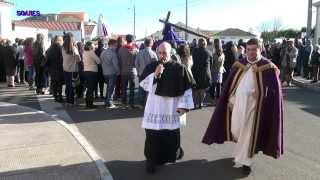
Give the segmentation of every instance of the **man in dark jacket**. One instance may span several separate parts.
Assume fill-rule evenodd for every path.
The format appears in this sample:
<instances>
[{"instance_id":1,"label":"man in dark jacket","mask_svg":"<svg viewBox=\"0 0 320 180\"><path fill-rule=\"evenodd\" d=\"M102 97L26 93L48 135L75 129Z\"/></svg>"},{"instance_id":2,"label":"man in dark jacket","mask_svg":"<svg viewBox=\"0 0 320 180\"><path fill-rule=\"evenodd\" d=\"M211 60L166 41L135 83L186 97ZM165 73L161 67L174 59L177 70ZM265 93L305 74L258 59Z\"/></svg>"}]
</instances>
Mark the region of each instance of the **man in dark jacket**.
<instances>
[{"instance_id":1,"label":"man in dark jacket","mask_svg":"<svg viewBox=\"0 0 320 180\"><path fill-rule=\"evenodd\" d=\"M301 56L303 64L303 74L305 78L310 79L311 77L311 71L310 66L311 56L313 51L313 47L310 40L307 40L306 45L303 49L303 51Z\"/></svg>"},{"instance_id":2,"label":"man in dark jacket","mask_svg":"<svg viewBox=\"0 0 320 180\"><path fill-rule=\"evenodd\" d=\"M62 93L62 86L64 81L63 70L63 63L62 50L63 38L60 36L56 36L51 46L47 51L46 53L47 63L46 62L51 79L52 92L54 97L55 101L59 102L63 102Z\"/></svg>"},{"instance_id":3,"label":"man in dark jacket","mask_svg":"<svg viewBox=\"0 0 320 180\"><path fill-rule=\"evenodd\" d=\"M14 81L14 77L16 73L16 69L18 62L16 56L16 48L14 48L11 44L10 46L10 41L7 41L7 42L4 49L3 48L4 59L4 63L6 75L7 83L8 83L8 87L13 87L15 86Z\"/></svg>"},{"instance_id":4,"label":"man in dark jacket","mask_svg":"<svg viewBox=\"0 0 320 180\"><path fill-rule=\"evenodd\" d=\"M101 64L98 64L98 81L97 85L95 89L95 96L97 99L98 95L98 88L99 90L101 99L102 98L104 98L103 94L104 88L104 77ZM95 54L99 57L100 57L102 52L105 50L104 45L104 41L103 39L99 39L98 44L98 48L95 50Z\"/></svg>"},{"instance_id":5,"label":"man in dark jacket","mask_svg":"<svg viewBox=\"0 0 320 180\"><path fill-rule=\"evenodd\" d=\"M0 38L0 81L2 82L6 81L5 69L4 62L4 56L5 58L4 53L5 48L4 44L4 40L1 40Z\"/></svg>"},{"instance_id":6,"label":"man in dark jacket","mask_svg":"<svg viewBox=\"0 0 320 180\"><path fill-rule=\"evenodd\" d=\"M210 69L212 62L212 57L209 52L206 48L207 44L205 39L201 38L200 38L198 42L198 44L199 48L194 49L192 55L194 63L191 70L195 80L196 84L195 88L193 91L193 96L195 107L196 108L202 108L203 103L205 96L206 88L207 90L210 86L211 82L211 73Z\"/></svg>"},{"instance_id":7,"label":"man in dark jacket","mask_svg":"<svg viewBox=\"0 0 320 180\"><path fill-rule=\"evenodd\" d=\"M316 45L314 51L313 51L310 63L311 67L312 65L313 73L313 81L310 82L312 83L314 83L318 82L319 78L320 61L320 46L318 45Z\"/></svg>"},{"instance_id":8,"label":"man in dark jacket","mask_svg":"<svg viewBox=\"0 0 320 180\"><path fill-rule=\"evenodd\" d=\"M44 38L43 34L37 34L37 38L34 44L33 45L33 57L34 65L36 73L35 79L36 87L37 88L36 91L37 94L44 94L44 90L46 82L45 75L45 71L44 67L45 63L45 56L44 45L44 41L43 43Z\"/></svg>"}]
</instances>

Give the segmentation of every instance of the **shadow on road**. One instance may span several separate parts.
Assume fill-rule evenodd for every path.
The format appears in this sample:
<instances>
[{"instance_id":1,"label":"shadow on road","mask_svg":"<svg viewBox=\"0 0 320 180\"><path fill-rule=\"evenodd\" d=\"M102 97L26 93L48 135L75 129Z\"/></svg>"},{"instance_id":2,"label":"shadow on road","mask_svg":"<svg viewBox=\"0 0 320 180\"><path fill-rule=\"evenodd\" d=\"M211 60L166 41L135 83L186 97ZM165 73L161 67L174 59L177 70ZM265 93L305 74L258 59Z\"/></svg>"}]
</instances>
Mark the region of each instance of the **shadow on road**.
<instances>
[{"instance_id":1,"label":"shadow on road","mask_svg":"<svg viewBox=\"0 0 320 180\"><path fill-rule=\"evenodd\" d=\"M120 108L111 109L107 109L102 106L97 107L99 108L93 109L86 109L83 105L82 107L70 108L66 109L68 113L74 121L78 123L85 122L96 121L113 120L117 120L133 118L142 117L143 115L143 110L134 109Z\"/></svg>"},{"instance_id":2,"label":"shadow on road","mask_svg":"<svg viewBox=\"0 0 320 180\"><path fill-rule=\"evenodd\" d=\"M59 165L53 166L48 166L35 168L16 170L5 172L0 172L0 179L8 180L15 179L31 180L37 179L46 180L50 179L69 180L96 180L100 179L100 175L96 167L95 163L89 162L85 163L75 164L64 166Z\"/></svg>"},{"instance_id":3,"label":"shadow on road","mask_svg":"<svg viewBox=\"0 0 320 180\"><path fill-rule=\"evenodd\" d=\"M298 88L287 88L283 90L285 100L293 102L301 105L305 107L300 108L302 109L302 110L317 116L320 117L320 94L306 89Z\"/></svg>"},{"instance_id":4,"label":"shadow on road","mask_svg":"<svg viewBox=\"0 0 320 180\"><path fill-rule=\"evenodd\" d=\"M106 163L106 165L110 171L112 175L115 180L125 180L129 179L134 180L211 180L215 179L224 180L232 180L241 178L245 177L241 172L240 168L233 168L233 162L231 158L212 161L202 160L192 160L164 166L158 168L156 173L152 175L145 173L145 161L113 161Z\"/></svg>"}]
</instances>

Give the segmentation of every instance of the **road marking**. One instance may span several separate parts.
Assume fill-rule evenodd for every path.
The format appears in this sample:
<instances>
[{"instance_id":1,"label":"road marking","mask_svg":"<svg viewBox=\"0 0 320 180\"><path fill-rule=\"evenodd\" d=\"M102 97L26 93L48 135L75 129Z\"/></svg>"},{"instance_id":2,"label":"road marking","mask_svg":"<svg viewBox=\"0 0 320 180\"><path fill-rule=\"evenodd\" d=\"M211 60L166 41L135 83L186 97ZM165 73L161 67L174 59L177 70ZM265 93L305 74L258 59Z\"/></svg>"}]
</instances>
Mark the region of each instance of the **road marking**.
<instances>
[{"instance_id":1,"label":"road marking","mask_svg":"<svg viewBox=\"0 0 320 180\"><path fill-rule=\"evenodd\" d=\"M4 114L0 114L0 117L8 117L17 116L30 115L39 114L43 114L46 112L40 111L35 111L33 112L28 112L18 113Z\"/></svg>"},{"instance_id":2,"label":"road marking","mask_svg":"<svg viewBox=\"0 0 320 180\"><path fill-rule=\"evenodd\" d=\"M98 154L94 148L88 141L81 133L75 123L64 109L62 105L54 102L52 97L48 95L43 95L39 96L38 94L37 98L39 101L42 110L43 110L48 114L68 131L76 140L81 146L83 149L95 163L99 171L101 179L104 180L113 180L113 178L109 171L105 165L103 160L102 159Z\"/></svg>"}]
</instances>

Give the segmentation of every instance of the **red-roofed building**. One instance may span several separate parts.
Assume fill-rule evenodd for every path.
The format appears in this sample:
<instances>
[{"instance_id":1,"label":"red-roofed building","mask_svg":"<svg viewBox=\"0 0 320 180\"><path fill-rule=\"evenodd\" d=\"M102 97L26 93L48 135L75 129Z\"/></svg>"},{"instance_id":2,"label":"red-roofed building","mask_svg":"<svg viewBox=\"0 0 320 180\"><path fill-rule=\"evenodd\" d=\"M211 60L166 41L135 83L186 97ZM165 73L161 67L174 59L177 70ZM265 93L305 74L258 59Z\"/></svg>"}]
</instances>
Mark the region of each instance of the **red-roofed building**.
<instances>
[{"instance_id":1,"label":"red-roofed building","mask_svg":"<svg viewBox=\"0 0 320 180\"><path fill-rule=\"evenodd\" d=\"M47 21L13 21L13 25L16 26L30 27L43 29L47 29L51 31L58 31L62 30L67 31L77 31L81 29L81 22L65 22Z\"/></svg>"},{"instance_id":2,"label":"red-roofed building","mask_svg":"<svg viewBox=\"0 0 320 180\"><path fill-rule=\"evenodd\" d=\"M43 29L48 31L48 39L52 39L54 36L58 35L62 35L67 32L72 32L76 41L81 41L82 39L86 39L85 36L85 30L83 22L69 22L49 21L44 21L34 20L36 21L30 20L23 20L21 21L13 21L12 26L14 31L18 31L21 29L31 28L31 29L35 30L39 29ZM16 33L17 35L18 37L18 33Z\"/></svg>"}]
</instances>

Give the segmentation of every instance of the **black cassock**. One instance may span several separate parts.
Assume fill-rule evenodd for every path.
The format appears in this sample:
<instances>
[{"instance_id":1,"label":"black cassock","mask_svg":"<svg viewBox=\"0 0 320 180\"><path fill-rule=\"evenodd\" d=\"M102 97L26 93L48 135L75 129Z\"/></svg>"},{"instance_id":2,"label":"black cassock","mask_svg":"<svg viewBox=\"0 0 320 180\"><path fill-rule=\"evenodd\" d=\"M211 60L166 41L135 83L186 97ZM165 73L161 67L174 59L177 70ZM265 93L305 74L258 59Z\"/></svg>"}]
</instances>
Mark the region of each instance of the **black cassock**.
<instances>
[{"instance_id":1,"label":"black cassock","mask_svg":"<svg viewBox=\"0 0 320 180\"><path fill-rule=\"evenodd\" d=\"M183 150L180 146L180 128L172 130L163 129L159 130L145 129L146 136L144 153L147 160L148 161L155 165L161 165L167 163L174 163L178 159L182 158L183 154ZM163 64L164 68L165 68L160 78L153 81L158 84L155 93L156 95L166 97L178 97L183 95L185 91L193 87L195 83L192 77L189 73L184 65L177 63L173 61L168 62ZM157 61L149 64L145 69L142 75L140 80L144 80L147 76L154 72L156 68L161 62Z\"/></svg>"}]
</instances>

